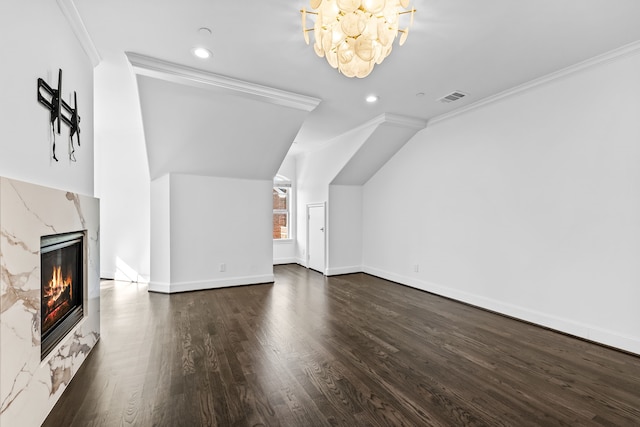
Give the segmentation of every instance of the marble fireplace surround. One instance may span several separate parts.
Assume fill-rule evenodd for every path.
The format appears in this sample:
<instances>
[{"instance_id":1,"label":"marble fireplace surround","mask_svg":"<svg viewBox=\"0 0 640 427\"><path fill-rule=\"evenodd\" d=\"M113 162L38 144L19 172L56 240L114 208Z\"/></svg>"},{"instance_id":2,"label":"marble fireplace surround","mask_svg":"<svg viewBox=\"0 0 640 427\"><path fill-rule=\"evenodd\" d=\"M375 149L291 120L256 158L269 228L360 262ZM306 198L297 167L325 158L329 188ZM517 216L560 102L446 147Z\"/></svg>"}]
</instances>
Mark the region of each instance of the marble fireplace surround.
<instances>
[{"instance_id":1,"label":"marble fireplace surround","mask_svg":"<svg viewBox=\"0 0 640 427\"><path fill-rule=\"evenodd\" d=\"M99 199L0 177L0 422L0 426L40 426L100 337L99 262ZM43 361L40 354L40 236L85 230L85 264L84 317Z\"/></svg>"}]
</instances>

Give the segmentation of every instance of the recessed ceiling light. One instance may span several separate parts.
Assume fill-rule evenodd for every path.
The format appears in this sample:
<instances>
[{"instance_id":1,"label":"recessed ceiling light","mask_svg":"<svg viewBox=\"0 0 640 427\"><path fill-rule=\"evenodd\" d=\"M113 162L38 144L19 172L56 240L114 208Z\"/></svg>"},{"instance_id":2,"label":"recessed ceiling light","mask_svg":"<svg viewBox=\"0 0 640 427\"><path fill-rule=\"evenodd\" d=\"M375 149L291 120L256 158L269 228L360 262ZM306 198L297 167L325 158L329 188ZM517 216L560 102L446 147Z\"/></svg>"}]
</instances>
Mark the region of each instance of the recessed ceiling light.
<instances>
[{"instance_id":1,"label":"recessed ceiling light","mask_svg":"<svg viewBox=\"0 0 640 427\"><path fill-rule=\"evenodd\" d=\"M425 93L423 92L418 92L417 94L416 92L416 97L420 98L425 96Z\"/></svg>"},{"instance_id":2,"label":"recessed ceiling light","mask_svg":"<svg viewBox=\"0 0 640 427\"><path fill-rule=\"evenodd\" d=\"M202 36L208 36L212 35L212 31L210 28L204 27L202 27L198 29L198 34Z\"/></svg>"},{"instance_id":3,"label":"recessed ceiling light","mask_svg":"<svg viewBox=\"0 0 640 427\"><path fill-rule=\"evenodd\" d=\"M209 50L203 47L196 47L191 50L191 51L193 55L201 59L207 59L211 57L213 53Z\"/></svg>"},{"instance_id":4,"label":"recessed ceiling light","mask_svg":"<svg viewBox=\"0 0 640 427\"><path fill-rule=\"evenodd\" d=\"M374 103L378 101L378 97L375 95L368 95L366 98L366 102L370 103Z\"/></svg>"}]
</instances>

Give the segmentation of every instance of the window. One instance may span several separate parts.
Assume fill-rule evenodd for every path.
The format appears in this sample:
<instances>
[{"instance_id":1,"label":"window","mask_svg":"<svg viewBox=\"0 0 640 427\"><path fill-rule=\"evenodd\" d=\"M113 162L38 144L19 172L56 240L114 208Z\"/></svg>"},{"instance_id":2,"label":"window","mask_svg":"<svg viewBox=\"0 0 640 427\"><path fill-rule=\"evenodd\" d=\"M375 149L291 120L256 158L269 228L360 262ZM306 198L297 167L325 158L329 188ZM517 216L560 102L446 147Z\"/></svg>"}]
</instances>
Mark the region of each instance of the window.
<instances>
[{"instance_id":1,"label":"window","mask_svg":"<svg viewBox=\"0 0 640 427\"><path fill-rule=\"evenodd\" d=\"M290 231L290 202L291 184L284 182L278 181L274 183L273 192L273 239L276 240L287 239L291 238Z\"/></svg>"}]
</instances>

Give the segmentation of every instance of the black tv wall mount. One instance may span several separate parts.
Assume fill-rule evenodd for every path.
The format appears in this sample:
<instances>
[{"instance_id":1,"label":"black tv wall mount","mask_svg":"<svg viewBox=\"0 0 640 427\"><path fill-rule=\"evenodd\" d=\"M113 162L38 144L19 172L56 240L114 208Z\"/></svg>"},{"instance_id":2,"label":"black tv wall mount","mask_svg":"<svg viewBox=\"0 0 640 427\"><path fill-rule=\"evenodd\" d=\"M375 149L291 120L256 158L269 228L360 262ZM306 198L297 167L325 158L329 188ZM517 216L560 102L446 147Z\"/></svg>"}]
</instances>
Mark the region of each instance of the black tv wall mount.
<instances>
[{"instance_id":1,"label":"black tv wall mount","mask_svg":"<svg viewBox=\"0 0 640 427\"><path fill-rule=\"evenodd\" d=\"M65 124L70 128L69 139L69 156L70 160L75 162L75 151L73 138L75 134L77 145L80 146L80 118L78 111L77 95L74 90L74 106L73 108L62 99L62 70L59 69L57 90L51 87L41 78L37 79L37 100L50 111L50 120L53 136L53 143L52 156L55 161L58 161L55 150L56 150L55 138L56 128L57 126L57 133L61 134L61 123Z\"/></svg>"}]
</instances>

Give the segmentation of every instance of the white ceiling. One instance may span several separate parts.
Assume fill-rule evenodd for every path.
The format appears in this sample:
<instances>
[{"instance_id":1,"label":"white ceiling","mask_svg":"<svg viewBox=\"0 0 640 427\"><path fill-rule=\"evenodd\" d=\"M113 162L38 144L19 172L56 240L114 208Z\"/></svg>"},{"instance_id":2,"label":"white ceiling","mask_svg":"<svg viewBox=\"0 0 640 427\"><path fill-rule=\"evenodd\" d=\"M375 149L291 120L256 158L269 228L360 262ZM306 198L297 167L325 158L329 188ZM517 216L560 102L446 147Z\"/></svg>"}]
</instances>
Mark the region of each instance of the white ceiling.
<instances>
[{"instance_id":1,"label":"white ceiling","mask_svg":"<svg viewBox=\"0 0 640 427\"><path fill-rule=\"evenodd\" d=\"M295 138L298 147L314 147L383 113L390 113L427 120L635 41L640 40L640 0L624 0L414 0L410 3L418 10L406 44L401 47L396 45L390 56L365 79L348 79L334 70L303 41L299 9L310 6L303 0L238 1L206 0L74 0L79 12L98 50L106 61L128 51L213 73L320 99L319 107L304 116L299 131L283 133L288 138ZM166 83L159 84L142 80L141 86L155 86L141 97L142 110L160 100L151 98L154 91L167 93L177 89ZM206 45L213 53L213 58L203 61L193 57L189 50L196 44ZM455 90L470 94L456 103L444 104L436 100ZM363 100L368 93L376 93L381 99L373 106ZM201 27L212 28L212 35L204 38L196 31ZM201 131L212 132L211 126L203 126Z\"/></svg>"},{"instance_id":2,"label":"white ceiling","mask_svg":"<svg viewBox=\"0 0 640 427\"><path fill-rule=\"evenodd\" d=\"M208 90L145 76L138 76L138 84L149 162L151 180L170 172L252 179L272 179L280 165L307 112L301 110L252 99L212 88Z\"/></svg>"}]
</instances>

